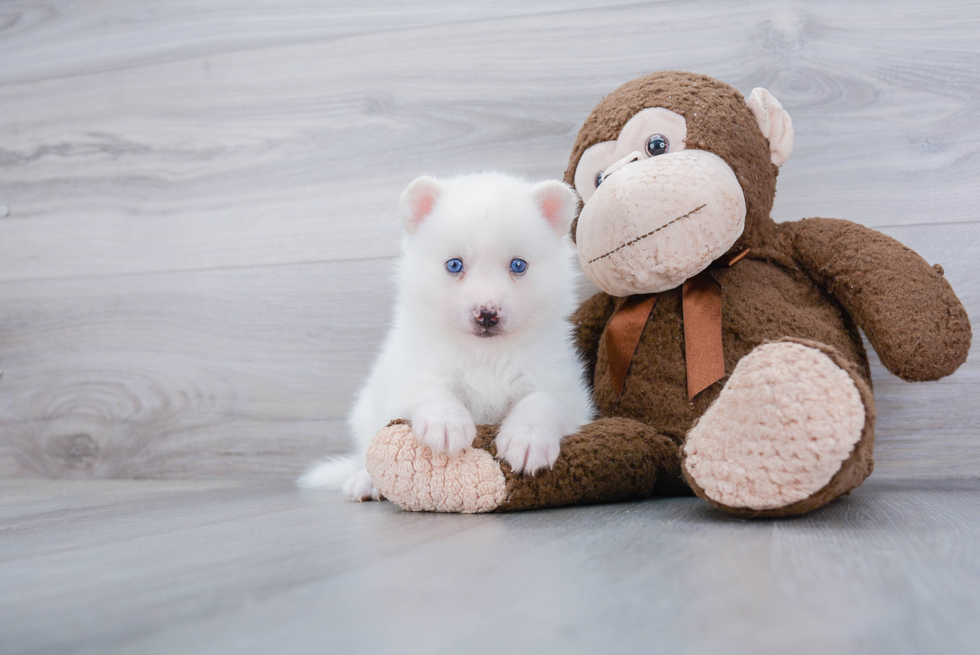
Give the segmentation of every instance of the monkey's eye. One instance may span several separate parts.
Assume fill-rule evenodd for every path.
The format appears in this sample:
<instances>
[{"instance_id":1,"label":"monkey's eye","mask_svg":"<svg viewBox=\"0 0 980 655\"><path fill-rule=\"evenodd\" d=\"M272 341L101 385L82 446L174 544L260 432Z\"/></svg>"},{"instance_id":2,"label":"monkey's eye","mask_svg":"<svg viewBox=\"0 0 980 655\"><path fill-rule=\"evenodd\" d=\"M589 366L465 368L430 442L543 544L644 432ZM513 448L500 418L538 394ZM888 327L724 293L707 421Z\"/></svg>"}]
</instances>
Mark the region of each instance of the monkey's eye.
<instances>
[{"instance_id":1,"label":"monkey's eye","mask_svg":"<svg viewBox=\"0 0 980 655\"><path fill-rule=\"evenodd\" d=\"M515 274L520 275L524 273L527 268L527 264L525 260L518 258L516 258L511 261L510 266L510 270Z\"/></svg>"},{"instance_id":2,"label":"monkey's eye","mask_svg":"<svg viewBox=\"0 0 980 655\"><path fill-rule=\"evenodd\" d=\"M648 155L652 157L666 153L669 147L669 143L666 137L660 134L655 134L650 136L646 145L646 151Z\"/></svg>"},{"instance_id":3,"label":"monkey's eye","mask_svg":"<svg viewBox=\"0 0 980 655\"><path fill-rule=\"evenodd\" d=\"M455 275L460 273L463 269L463 263L461 259L457 258L452 258L445 263L446 270L450 273Z\"/></svg>"},{"instance_id":4,"label":"monkey's eye","mask_svg":"<svg viewBox=\"0 0 980 655\"><path fill-rule=\"evenodd\" d=\"M595 185L597 189L600 185L601 185L603 177L603 171L599 171L596 175L595 180Z\"/></svg>"}]
</instances>

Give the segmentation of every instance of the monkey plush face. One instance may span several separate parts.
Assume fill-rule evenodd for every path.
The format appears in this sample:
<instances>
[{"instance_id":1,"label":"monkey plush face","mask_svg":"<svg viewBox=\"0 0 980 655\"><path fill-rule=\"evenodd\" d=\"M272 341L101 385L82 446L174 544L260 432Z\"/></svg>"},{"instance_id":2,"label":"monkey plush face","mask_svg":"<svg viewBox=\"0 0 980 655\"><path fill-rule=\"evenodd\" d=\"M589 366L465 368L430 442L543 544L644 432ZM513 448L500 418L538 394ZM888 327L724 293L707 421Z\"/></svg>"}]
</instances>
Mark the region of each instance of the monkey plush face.
<instances>
[{"instance_id":1,"label":"monkey plush face","mask_svg":"<svg viewBox=\"0 0 980 655\"><path fill-rule=\"evenodd\" d=\"M657 292L677 287L729 250L743 231L746 211L744 195L732 169L718 156L707 151L686 148L687 127L683 116L658 106L640 111L625 125L617 140L597 143L585 151L575 171L575 185L585 203L578 220L577 235L580 263L587 276L599 287L615 296Z\"/></svg>"},{"instance_id":2,"label":"monkey plush face","mask_svg":"<svg viewBox=\"0 0 980 655\"><path fill-rule=\"evenodd\" d=\"M612 296L660 292L679 286L737 245L741 249L762 238L773 225L768 215L773 199L777 166L785 161L792 147L792 123L778 101L763 89L755 89L746 102L736 90L710 78L684 73L659 73L632 81L609 96L593 112L580 133L565 179L574 184L584 203L574 230L581 265L588 278Z\"/></svg>"}]
</instances>

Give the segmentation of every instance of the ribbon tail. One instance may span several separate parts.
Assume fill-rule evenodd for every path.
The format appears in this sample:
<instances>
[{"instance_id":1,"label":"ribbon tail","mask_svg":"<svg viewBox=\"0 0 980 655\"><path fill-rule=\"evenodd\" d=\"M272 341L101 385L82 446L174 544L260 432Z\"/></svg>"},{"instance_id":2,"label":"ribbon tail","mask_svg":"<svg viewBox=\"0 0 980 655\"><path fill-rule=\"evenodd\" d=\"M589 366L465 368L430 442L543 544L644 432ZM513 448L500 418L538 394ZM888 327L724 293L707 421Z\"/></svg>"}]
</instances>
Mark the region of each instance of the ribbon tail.
<instances>
[{"instance_id":1,"label":"ribbon tail","mask_svg":"<svg viewBox=\"0 0 980 655\"><path fill-rule=\"evenodd\" d=\"M630 296L613 316L607 329L606 342L610 374L616 392L621 395L632 359L647 322L657 299L657 294Z\"/></svg>"},{"instance_id":2,"label":"ribbon tail","mask_svg":"<svg viewBox=\"0 0 980 655\"><path fill-rule=\"evenodd\" d=\"M725 367L722 337L722 295L720 283L706 270L684 283L682 304L688 391L690 399L725 376Z\"/></svg>"}]
</instances>

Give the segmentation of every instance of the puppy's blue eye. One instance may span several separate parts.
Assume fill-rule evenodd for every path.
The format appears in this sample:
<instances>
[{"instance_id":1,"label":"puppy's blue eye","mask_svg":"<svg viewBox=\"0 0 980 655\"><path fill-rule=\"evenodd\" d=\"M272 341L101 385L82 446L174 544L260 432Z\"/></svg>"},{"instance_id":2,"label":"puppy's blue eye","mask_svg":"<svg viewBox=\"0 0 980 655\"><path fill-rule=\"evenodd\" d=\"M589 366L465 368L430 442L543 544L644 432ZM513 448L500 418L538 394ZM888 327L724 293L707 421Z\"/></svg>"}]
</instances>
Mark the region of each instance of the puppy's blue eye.
<instances>
[{"instance_id":1,"label":"puppy's blue eye","mask_svg":"<svg viewBox=\"0 0 980 655\"><path fill-rule=\"evenodd\" d=\"M511 261L510 266L510 270L515 274L522 274L526 271L527 265L526 261L522 259L516 258Z\"/></svg>"},{"instance_id":2,"label":"puppy's blue eye","mask_svg":"<svg viewBox=\"0 0 980 655\"><path fill-rule=\"evenodd\" d=\"M461 259L457 258L452 258L446 262L445 266L448 272L455 274L462 272L463 268L463 263Z\"/></svg>"}]
</instances>

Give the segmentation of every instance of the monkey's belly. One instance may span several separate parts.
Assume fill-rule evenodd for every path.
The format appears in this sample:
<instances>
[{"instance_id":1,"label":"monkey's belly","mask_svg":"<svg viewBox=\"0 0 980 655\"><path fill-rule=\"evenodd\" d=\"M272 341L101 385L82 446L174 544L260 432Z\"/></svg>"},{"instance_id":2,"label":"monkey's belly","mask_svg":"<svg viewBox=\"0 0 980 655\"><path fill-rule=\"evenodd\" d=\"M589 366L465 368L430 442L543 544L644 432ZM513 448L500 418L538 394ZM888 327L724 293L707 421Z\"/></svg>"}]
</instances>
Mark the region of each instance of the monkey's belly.
<instances>
[{"instance_id":1,"label":"monkey's belly","mask_svg":"<svg viewBox=\"0 0 980 655\"><path fill-rule=\"evenodd\" d=\"M764 261L745 259L733 268L716 270L715 276L723 288L722 328L726 376L703 391L692 400L688 398L680 288L660 294L639 341L621 394L615 390L610 376L605 332L600 340L595 377L595 400L601 416L617 416L635 419L651 425L680 443L694 423L717 397L738 361L759 344L784 337L797 337L831 345L857 365L863 377L870 383L867 358L858 330L840 305L799 272L791 272Z\"/></svg>"}]
</instances>

